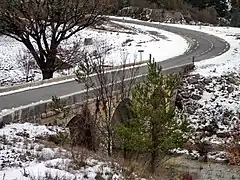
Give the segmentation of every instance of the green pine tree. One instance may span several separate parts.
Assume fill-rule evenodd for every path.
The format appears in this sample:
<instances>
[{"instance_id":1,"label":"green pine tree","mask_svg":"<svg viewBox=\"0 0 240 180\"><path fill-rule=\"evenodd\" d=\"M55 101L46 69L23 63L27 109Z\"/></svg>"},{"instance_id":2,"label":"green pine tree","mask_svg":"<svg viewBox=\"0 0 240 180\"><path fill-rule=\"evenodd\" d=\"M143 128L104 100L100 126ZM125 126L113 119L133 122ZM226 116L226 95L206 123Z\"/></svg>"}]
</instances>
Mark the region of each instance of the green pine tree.
<instances>
[{"instance_id":1,"label":"green pine tree","mask_svg":"<svg viewBox=\"0 0 240 180\"><path fill-rule=\"evenodd\" d=\"M148 153L150 157L150 169L153 174L156 168L163 159L164 159L171 149L182 147L187 139L188 124L186 119L181 116L177 116L175 106L173 100L174 93L178 86L180 81L179 77L176 75L162 75L161 68L153 61L148 62L148 74L145 82L135 87L132 93L132 109L135 115L133 119L128 124L122 125L118 128L118 134L122 140L124 148L130 151L140 153Z\"/></svg>"}]
</instances>

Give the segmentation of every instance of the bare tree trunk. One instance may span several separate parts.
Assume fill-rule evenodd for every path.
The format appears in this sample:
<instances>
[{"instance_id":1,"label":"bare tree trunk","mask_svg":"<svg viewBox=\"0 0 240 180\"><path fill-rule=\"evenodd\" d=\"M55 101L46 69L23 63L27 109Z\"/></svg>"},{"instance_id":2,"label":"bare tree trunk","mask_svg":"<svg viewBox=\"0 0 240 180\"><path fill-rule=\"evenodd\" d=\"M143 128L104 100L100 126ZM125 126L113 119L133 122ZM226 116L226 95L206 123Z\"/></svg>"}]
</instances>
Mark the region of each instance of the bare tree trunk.
<instances>
[{"instance_id":1,"label":"bare tree trunk","mask_svg":"<svg viewBox=\"0 0 240 180\"><path fill-rule=\"evenodd\" d=\"M106 128L108 129L108 137L107 146L108 156L110 157L112 155L111 146L112 138L111 133L112 135L112 129L111 131L110 127Z\"/></svg>"},{"instance_id":2,"label":"bare tree trunk","mask_svg":"<svg viewBox=\"0 0 240 180\"><path fill-rule=\"evenodd\" d=\"M53 78L53 75L54 71L49 69L42 69L41 72L42 70L42 74L43 80Z\"/></svg>"},{"instance_id":3,"label":"bare tree trunk","mask_svg":"<svg viewBox=\"0 0 240 180\"><path fill-rule=\"evenodd\" d=\"M29 74L27 74L26 77L26 82L29 82Z\"/></svg>"},{"instance_id":4,"label":"bare tree trunk","mask_svg":"<svg viewBox=\"0 0 240 180\"><path fill-rule=\"evenodd\" d=\"M43 0L39 1L33 0L20 1L6 0L1 0L0 7L1 11L0 22L0 33L10 37L24 44L31 54L41 70L43 79L49 79L53 77L53 72L58 69L61 69L64 63L55 64L56 57L62 54L60 51L56 51L60 48L60 44L73 36L85 28L95 24L101 20L102 18L101 14L105 13L108 8L106 5L105 0L90 1L82 0ZM51 71L47 69L51 67ZM70 55L71 51L69 51Z\"/></svg>"},{"instance_id":5,"label":"bare tree trunk","mask_svg":"<svg viewBox=\"0 0 240 180\"><path fill-rule=\"evenodd\" d=\"M129 98L130 94L131 88L134 84L136 75L138 71L138 68L134 68L130 70L126 68L127 56L123 57L123 62L122 66L118 69L108 69L104 66L107 64L105 57L111 48L103 46L96 44L96 50L94 53L88 52L83 51L83 57L78 59L82 59L83 61L79 63L79 69L76 73L78 82L85 83L86 90L88 86L92 88L97 88L94 92L97 98L96 98L95 122L99 135L99 143L102 143L108 156L112 156L113 144L115 131L114 127L117 125L113 121L112 117L116 108L118 104L115 98L115 92L119 91L120 97L120 101L126 98ZM88 78L92 73L96 73L96 79ZM87 82L88 80L92 82Z\"/></svg>"},{"instance_id":6,"label":"bare tree trunk","mask_svg":"<svg viewBox=\"0 0 240 180\"><path fill-rule=\"evenodd\" d=\"M158 156L158 139L156 130L156 126L153 122L152 127L152 144L153 142L151 152L150 169L151 167L150 171L153 175L155 173L156 163L156 159Z\"/></svg>"}]
</instances>

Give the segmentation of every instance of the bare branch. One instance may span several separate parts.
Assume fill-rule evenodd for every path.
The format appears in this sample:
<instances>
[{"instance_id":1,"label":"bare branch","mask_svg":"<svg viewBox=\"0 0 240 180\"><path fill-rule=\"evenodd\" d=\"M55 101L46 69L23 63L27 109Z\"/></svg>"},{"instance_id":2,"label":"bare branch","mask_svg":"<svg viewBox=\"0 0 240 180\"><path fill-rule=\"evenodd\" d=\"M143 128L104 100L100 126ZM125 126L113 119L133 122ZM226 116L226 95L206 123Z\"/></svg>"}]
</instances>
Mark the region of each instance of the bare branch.
<instances>
[{"instance_id":1,"label":"bare branch","mask_svg":"<svg viewBox=\"0 0 240 180\"><path fill-rule=\"evenodd\" d=\"M54 71L59 69L61 63L56 63L57 60L58 48L61 43L87 27L92 25L98 21L104 9L104 0L29 0L2 0L0 3L0 33L4 34L17 40L24 43L24 45L28 48L41 69L43 74L44 79L52 77ZM36 42L36 46L32 45Z\"/></svg>"},{"instance_id":2,"label":"bare branch","mask_svg":"<svg viewBox=\"0 0 240 180\"><path fill-rule=\"evenodd\" d=\"M106 148L109 155L111 155L112 151L112 147L114 126L112 122L112 118L119 101L123 100L125 98L129 98L131 89L134 84L135 80L135 76L138 68L127 68L127 54L122 53L122 62L121 66L116 69L110 69L106 67L107 63L106 60L107 54L111 49L111 47L106 46L99 44L94 44L94 48L88 53L88 57L87 59L88 65L87 65L81 61L80 64L83 63L79 68L80 75L79 77L77 73L77 81L85 84L86 88L92 87L93 91L93 97L97 97L96 102L96 112L95 110L96 125L101 135L105 138L102 139L102 143ZM116 93L120 93L120 98L118 102L117 100ZM95 78L91 78L90 72L96 74ZM85 97L89 98L90 96L89 89L87 92L88 95ZM91 82L91 86L89 86L89 82ZM89 67L90 64L93 67Z\"/></svg>"}]
</instances>

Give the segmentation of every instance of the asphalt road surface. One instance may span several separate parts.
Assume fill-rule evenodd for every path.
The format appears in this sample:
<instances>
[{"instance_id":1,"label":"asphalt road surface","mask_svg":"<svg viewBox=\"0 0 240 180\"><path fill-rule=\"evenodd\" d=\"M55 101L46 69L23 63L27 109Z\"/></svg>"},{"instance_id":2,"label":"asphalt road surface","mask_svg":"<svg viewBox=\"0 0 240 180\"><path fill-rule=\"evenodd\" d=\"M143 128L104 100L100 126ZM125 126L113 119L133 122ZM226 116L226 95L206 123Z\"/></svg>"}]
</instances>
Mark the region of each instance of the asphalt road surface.
<instances>
[{"instance_id":1,"label":"asphalt road surface","mask_svg":"<svg viewBox=\"0 0 240 180\"><path fill-rule=\"evenodd\" d=\"M173 27L165 25L155 24L149 22L145 22L126 20L122 20L110 18L113 20L129 23L148 26L157 28L172 32L182 36L188 40L191 44L191 48L186 52L182 55L160 62L160 63L163 68L168 68L173 66L177 66L183 64L190 63L194 56L195 61L199 61L221 55L229 49L230 45L225 41L215 36L196 31ZM53 95L60 96L71 94L80 91L84 89L84 84L79 84L75 81L70 82L62 83L34 89L24 91L6 95L0 97L0 113L4 109L10 109L14 107L18 107L26 105L43 100L49 100ZM142 74L146 73L147 68L144 66L139 69L139 73Z\"/></svg>"}]
</instances>

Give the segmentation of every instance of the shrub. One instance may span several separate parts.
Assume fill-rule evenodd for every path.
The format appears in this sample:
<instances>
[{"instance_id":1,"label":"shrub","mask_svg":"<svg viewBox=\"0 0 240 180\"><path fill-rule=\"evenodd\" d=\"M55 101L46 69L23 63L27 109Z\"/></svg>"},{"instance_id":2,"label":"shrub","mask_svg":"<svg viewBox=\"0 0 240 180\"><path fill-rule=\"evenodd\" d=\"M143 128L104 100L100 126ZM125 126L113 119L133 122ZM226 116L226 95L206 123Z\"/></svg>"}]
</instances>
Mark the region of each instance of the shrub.
<instances>
[{"instance_id":1,"label":"shrub","mask_svg":"<svg viewBox=\"0 0 240 180\"><path fill-rule=\"evenodd\" d=\"M234 135L233 137L233 141L232 143L227 145L226 147L227 155L228 160L230 165L240 165L240 134L238 135Z\"/></svg>"}]
</instances>

